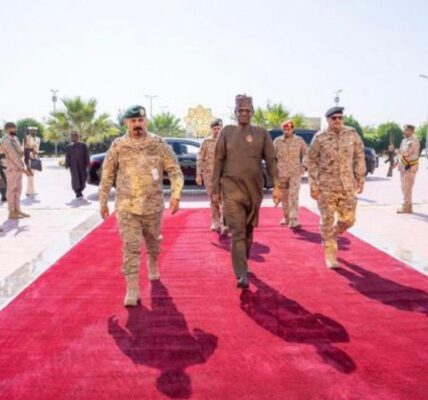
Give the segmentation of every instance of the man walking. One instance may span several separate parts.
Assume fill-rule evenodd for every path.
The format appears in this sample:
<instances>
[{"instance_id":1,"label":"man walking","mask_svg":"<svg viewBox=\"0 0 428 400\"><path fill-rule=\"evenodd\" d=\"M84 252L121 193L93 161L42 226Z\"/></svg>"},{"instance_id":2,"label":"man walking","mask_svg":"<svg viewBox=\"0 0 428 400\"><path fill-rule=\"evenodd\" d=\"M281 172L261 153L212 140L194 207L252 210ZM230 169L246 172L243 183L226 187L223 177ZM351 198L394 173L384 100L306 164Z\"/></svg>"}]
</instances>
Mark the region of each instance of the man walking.
<instances>
[{"instance_id":1,"label":"man walking","mask_svg":"<svg viewBox=\"0 0 428 400\"><path fill-rule=\"evenodd\" d=\"M245 95L237 95L235 101L235 113L238 123L237 127L230 125L223 128L217 140L215 152L215 159L213 177L213 202L219 206L222 198L225 218L232 235L232 261L238 287L245 289L250 285L247 277L248 269L248 262L253 236L253 229L258 225L259 211L263 196L263 185L262 158L266 163L266 168L275 185L273 196L276 206L280 200L280 192L277 183L277 170L274 146L267 130L250 124L254 111L252 98Z\"/></svg>"},{"instance_id":2,"label":"man walking","mask_svg":"<svg viewBox=\"0 0 428 400\"><path fill-rule=\"evenodd\" d=\"M197 164L196 183L201 186L203 183L210 199L211 219L211 231L219 231L221 228L221 234L225 233L227 229L223 224L222 208L213 202L212 196L213 192L213 188L212 184L214 164L214 157L216 142L219 134L223 126L221 119L216 119L211 122L210 126L212 134L204 139L197 157Z\"/></svg>"},{"instance_id":3,"label":"man walking","mask_svg":"<svg viewBox=\"0 0 428 400\"><path fill-rule=\"evenodd\" d=\"M8 122L5 126L6 136L2 139L1 144L2 151L5 156L6 171L7 191L6 195L8 204L9 214L9 219L17 219L27 217L31 216L21 211L20 201L22 190L22 174L31 175L31 172L26 170L23 158L23 150L16 135L17 126L12 122Z\"/></svg>"},{"instance_id":4,"label":"man walking","mask_svg":"<svg viewBox=\"0 0 428 400\"><path fill-rule=\"evenodd\" d=\"M394 145L391 142L388 146L388 150L386 152L387 158L385 161L385 163L389 163L387 174L387 177L392 177L393 175L393 169L395 166L395 159L396 153Z\"/></svg>"},{"instance_id":5,"label":"man walking","mask_svg":"<svg viewBox=\"0 0 428 400\"><path fill-rule=\"evenodd\" d=\"M412 205L412 192L419 165L420 147L420 143L417 137L415 137L415 127L412 125L404 125L404 137L400 146L398 154L398 168L400 173L401 185L403 196L403 204L401 209L397 210L398 214L406 213L410 214L413 212Z\"/></svg>"},{"instance_id":6,"label":"man walking","mask_svg":"<svg viewBox=\"0 0 428 400\"><path fill-rule=\"evenodd\" d=\"M71 143L66 148L66 152L65 167L70 170L72 182L72 188L74 191L77 199L83 198L83 190L85 189L88 170L90 163L89 151L87 145L79 140L79 133L73 130L70 134Z\"/></svg>"},{"instance_id":7,"label":"man walking","mask_svg":"<svg viewBox=\"0 0 428 400\"><path fill-rule=\"evenodd\" d=\"M274 142L276 157L278 165L279 185L281 192L281 198L283 210L283 218L280 223L282 225L287 225L291 228L298 228L300 225L298 219L299 194L301 183L301 178L307 167L307 148L306 144L302 138L294 134L294 124L292 120L287 120L282 125L284 136L276 138Z\"/></svg>"},{"instance_id":8,"label":"man walking","mask_svg":"<svg viewBox=\"0 0 428 400\"><path fill-rule=\"evenodd\" d=\"M337 236L345 231L355 223L355 215L357 202L356 193L363 193L366 169L363 142L354 128L343 126L343 107L332 107L325 113L329 127L315 135L309 149L309 162L308 166L311 197L317 201L321 216L321 233L325 254L326 265L330 268L336 268L340 266L337 260ZM337 224L334 223L337 215Z\"/></svg>"},{"instance_id":9,"label":"man walking","mask_svg":"<svg viewBox=\"0 0 428 400\"><path fill-rule=\"evenodd\" d=\"M113 142L107 154L104 162L100 188L100 215L105 219L109 216L108 198L111 188L115 183L116 191L116 202L115 207L121 236L123 244L123 270L127 284L127 290L124 302L124 306L135 306L140 298L139 285L139 275L142 239L144 238L148 258L147 263L148 277L151 281L160 279L157 263L160 245L161 221L164 204L162 185L163 171L167 172L171 185L170 211L173 215L179 210L179 202L184 182L183 175L176 156L166 142L161 138L148 132L145 107L137 106L132 106L124 114L124 122L128 129L127 133Z\"/></svg>"}]
</instances>

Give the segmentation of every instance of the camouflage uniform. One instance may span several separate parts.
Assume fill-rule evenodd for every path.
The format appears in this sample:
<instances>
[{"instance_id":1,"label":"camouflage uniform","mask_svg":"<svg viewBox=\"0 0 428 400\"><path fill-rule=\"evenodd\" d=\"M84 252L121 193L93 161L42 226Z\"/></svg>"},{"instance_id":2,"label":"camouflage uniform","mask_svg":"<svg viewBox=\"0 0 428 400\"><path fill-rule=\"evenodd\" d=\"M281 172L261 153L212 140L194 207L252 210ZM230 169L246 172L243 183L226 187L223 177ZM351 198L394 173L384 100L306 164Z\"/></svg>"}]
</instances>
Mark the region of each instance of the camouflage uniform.
<instances>
[{"instance_id":1,"label":"camouflage uniform","mask_svg":"<svg viewBox=\"0 0 428 400\"><path fill-rule=\"evenodd\" d=\"M403 211L408 212L412 212L412 191L418 169L420 149L420 142L413 134L411 137L403 139L399 149L398 166L399 172L400 170L401 186L404 200Z\"/></svg>"},{"instance_id":2,"label":"camouflage uniform","mask_svg":"<svg viewBox=\"0 0 428 400\"><path fill-rule=\"evenodd\" d=\"M27 176L27 186L26 195L32 195L36 194L34 183L34 172L31 168L31 159L37 159L39 154L40 148L41 139L37 136L33 137L29 133L25 138L23 143L24 151L24 160L26 164L27 169L32 171L33 175Z\"/></svg>"},{"instance_id":3,"label":"camouflage uniform","mask_svg":"<svg viewBox=\"0 0 428 400\"><path fill-rule=\"evenodd\" d=\"M217 207L212 201L213 187L212 179L213 179L214 162L214 158L216 142L216 138L212 135L204 139L197 157L197 176L202 178L205 188L210 198L210 205L212 220L213 223L220 225L222 221L221 208Z\"/></svg>"},{"instance_id":4,"label":"camouflage uniform","mask_svg":"<svg viewBox=\"0 0 428 400\"><path fill-rule=\"evenodd\" d=\"M343 233L355 223L356 200L356 184L364 185L366 168L363 143L357 132L352 127L345 127L339 134L329 130L320 131L314 137L310 146L308 155L309 161L308 166L310 190L319 193L318 204L321 216L321 232L326 255L337 253L337 234ZM337 212L337 225L334 224Z\"/></svg>"},{"instance_id":5,"label":"camouflage uniform","mask_svg":"<svg viewBox=\"0 0 428 400\"><path fill-rule=\"evenodd\" d=\"M159 253L160 242L161 220L164 204L162 185L164 169L166 171L171 182L171 197L179 199L183 186L183 176L175 154L162 138L147 132L147 136L141 139L133 139L127 134L115 140L108 152L104 161L100 189L100 202L102 207L107 205L109 192L114 183L116 187L116 202L115 207L118 219L120 232L124 247L123 264L123 271L126 276L137 275L139 271L142 240L144 236L147 254L156 260Z\"/></svg>"},{"instance_id":6,"label":"camouflage uniform","mask_svg":"<svg viewBox=\"0 0 428 400\"><path fill-rule=\"evenodd\" d=\"M281 136L275 139L274 144L277 162L279 179L279 186L281 190L281 198L285 222L291 226L297 226L298 222L299 192L301 183L301 178L307 166L307 148L306 144L302 138L293 134L291 137Z\"/></svg>"},{"instance_id":7,"label":"camouflage uniform","mask_svg":"<svg viewBox=\"0 0 428 400\"><path fill-rule=\"evenodd\" d=\"M5 155L5 161L6 169L5 173L7 182L7 190L6 197L7 195L8 208L10 213L19 213L21 210L20 205L20 201L22 189L22 178L25 167L23 159L23 150L17 138L14 136L7 135L2 139L1 144L2 151Z\"/></svg>"}]
</instances>

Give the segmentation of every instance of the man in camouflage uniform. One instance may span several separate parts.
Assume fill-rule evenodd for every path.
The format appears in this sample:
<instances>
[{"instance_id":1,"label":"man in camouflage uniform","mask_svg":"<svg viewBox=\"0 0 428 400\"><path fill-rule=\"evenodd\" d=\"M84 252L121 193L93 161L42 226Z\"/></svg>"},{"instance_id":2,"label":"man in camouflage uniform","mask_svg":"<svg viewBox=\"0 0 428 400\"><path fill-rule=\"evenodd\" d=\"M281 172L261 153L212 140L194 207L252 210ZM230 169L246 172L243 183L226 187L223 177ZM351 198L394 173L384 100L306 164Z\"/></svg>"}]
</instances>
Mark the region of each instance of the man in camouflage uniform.
<instances>
[{"instance_id":1,"label":"man in camouflage uniform","mask_svg":"<svg viewBox=\"0 0 428 400\"><path fill-rule=\"evenodd\" d=\"M162 184L164 169L167 173L171 184L171 191L170 210L173 215L179 210L179 202L184 180L177 158L171 149L163 139L148 132L146 128L147 124L146 111L142 106L132 106L124 113L124 120L128 129L127 133L113 142L107 154L104 162L100 187L100 214L105 219L109 216L108 198L111 187L115 184L116 190L116 202L115 206L123 245L123 270L127 284L127 291L124 301L124 306L135 306L140 296L139 289L139 273L142 239L144 238L148 258L147 262L148 276L149 280L156 280L160 277L157 264L160 245L161 220L164 207Z\"/></svg>"},{"instance_id":2,"label":"man in camouflage uniform","mask_svg":"<svg viewBox=\"0 0 428 400\"><path fill-rule=\"evenodd\" d=\"M336 257L337 249L337 235L344 232L354 224L357 201L356 194L363 193L366 169L363 143L355 129L343 125L343 107L333 107L326 112L328 128L317 133L314 137L309 149L309 161L308 166L311 197L317 200L321 216L321 232L325 253L326 263L329 268L335 268L340 267ZM338 222L335 224L336 213Z\"/></svg>"},{"instance_id":3,"label":"man in camouflage uniform","mask_svg":"<svg viewBox=\"0 0 428 400\"><path fill-rule=\"evenodd\" d=\"M397 210L397 213L412 213L412 192L419 163L420 147L420 143L417 137L415 137L415 127L412 125L404 125L404 137L400 146L398 154L398 168L400 173L401 185L404 201L401 209Z\"/></svg>"},{"instance_id":4,"label":"man in camouflage uniform","mask_svg":"<svg viewBox=\"0 0 428 400\"><path fill-rule=\"evenodd\" d=\"M222 235L227 232L227 227L223 225L222 207L220 207L212 201L213 187L212 183L214 166L214 157L216 142L218 136L223 126L221 119L216 119L211 122L210 126L212 133L211 135L204 139L197 157L197 162L196 183L200 185L204 184L210 199L210 204L212 223L210 229L213 231L217 231L221 230Z\"/></svg>"},{"instance_id":5,"label":"man in camouflage uniform","mask_svg":"<svg viewBox=\"0 0 428 400\"><path fill-rule=\"evenodd\" d=\"M284 216L280 223L282 225L289 225L290 228L296 228L300 226L298 220L299 192L301 184L301 178L307 166L307 148L306 144L302 138L294 134L294 124L292 120L287 120L282 125L284 136L276 137L274 144L278 168L279 184L281 191L281 198Z\"/></svg>"},{"instance_id":6,"label":"man in camouflage uniform","mask_svg":"<svg viewBox=\"0 0 428 400\"><path fill-rule=\"evenodd\" d=\"M23 143L24 153L24 161L26 165L28 171L31 171L31 175L27 177L27 185L26 194L29 198L37 195L35 190L34 177L34 171L31 167L31 160L39 158L41 139L37 136L38 128L34 126L28 126L27 129L27 134L24 139Z\"/></svg>"},{"instance_id":7,"label":"man in camouflage uniform","mask_svg":"<svg viewBox=\"0 0 428 400\"><path fill-rule=\"evenodd\" d=\"M1 142L1 151L5 156L7 191L6 195L8 204L9 214L9 219L18 219L26 217L29 217L29 215L21 211L20 202L22 187L22 178L23 174L30 176L31 174L25 167L23 159L24 153L22 148L16 135L16 124L9 122L5 124L6 135Z\"/></svg>"}]
</instances>

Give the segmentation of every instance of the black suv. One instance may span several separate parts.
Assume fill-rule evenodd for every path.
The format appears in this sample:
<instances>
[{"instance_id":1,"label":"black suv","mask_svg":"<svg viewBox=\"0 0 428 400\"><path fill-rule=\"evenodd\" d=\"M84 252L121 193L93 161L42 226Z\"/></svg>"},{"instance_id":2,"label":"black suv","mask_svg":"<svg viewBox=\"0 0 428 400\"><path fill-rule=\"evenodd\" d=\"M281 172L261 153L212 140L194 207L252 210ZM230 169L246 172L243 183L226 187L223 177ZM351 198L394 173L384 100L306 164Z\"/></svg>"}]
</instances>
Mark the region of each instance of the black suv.
<instances>
[{"instance_id":1,"label":"black suv","mask_svg":"<svg viewBox=\"0 0 428 400\"><path fill-rule=\"evenodd\" d=\"M198 139L176 138L166 138L165 140L177 156L181 168L183 173L186 184L195 184L196 176L196 160L200 147L201 143ZM102 153L91 156L88 176L87 180L88 184L99 185L101 176L102 166L105 157L105 153ZM165 183L169 183L166 175L164 178Z\"/></svg>"},{"instance_id":2,"label":"black suv","mask_svg":"<svg viewBox=\"0 0 428 400\"><path fill-rule=\"evenodd\" d=\"M196 164L197 156L203 139L173 138L166 138L165 140L173 150L177 157L184 176L185 184L192 185L196 184ZM90 166L88 172L87 184L99 185L101 176L103 162L105 157L105 153L99 153L101 154L92 155L90 161ZM263 168L264 186L270 189L273 185L267 174L264 162L263 163ZM165 185L169 183L169 182L165 173L164 180Z\"/></svg>"}]
</instances>

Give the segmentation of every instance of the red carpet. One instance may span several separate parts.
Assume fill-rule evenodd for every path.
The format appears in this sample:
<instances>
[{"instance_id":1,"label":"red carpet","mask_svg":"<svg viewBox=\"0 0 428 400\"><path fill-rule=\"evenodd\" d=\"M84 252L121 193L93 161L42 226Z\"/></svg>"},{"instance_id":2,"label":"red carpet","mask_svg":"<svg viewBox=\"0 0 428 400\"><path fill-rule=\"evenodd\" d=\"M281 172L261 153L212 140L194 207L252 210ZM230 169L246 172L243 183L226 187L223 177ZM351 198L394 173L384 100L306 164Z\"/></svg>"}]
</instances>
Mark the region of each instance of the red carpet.
<instances>
[{"instance_id":1,"label":"red carpet","mask_svg":"<svg viewBox=\"0 0 428 400\"><path fill-rule=\"evenodd\" d=\"M303 229L296 233L278 225L280 209L263 209L260 228L256 232L251 264L253 274L251 290L242 294L236 289L230 263L227 240L219 241L216 234L207 232L208 210L187 210L165 220L161 266L162 282L152 286L142 277L144 287L142 305L129 311L121 306L124 285L119 266L121 262L120 243L115 220L111 219L90 234L0 313L0 398L9 400L22 399L187 399L272 399L415 400L428 398L428 279L396 260L349 235L341 239L340 259L344 267L336 272L324 268L316 215L301 209Z\"/></svg>"}]
</instances>

